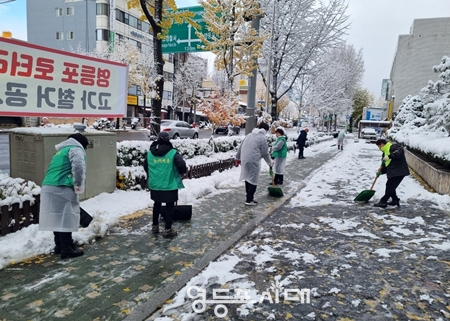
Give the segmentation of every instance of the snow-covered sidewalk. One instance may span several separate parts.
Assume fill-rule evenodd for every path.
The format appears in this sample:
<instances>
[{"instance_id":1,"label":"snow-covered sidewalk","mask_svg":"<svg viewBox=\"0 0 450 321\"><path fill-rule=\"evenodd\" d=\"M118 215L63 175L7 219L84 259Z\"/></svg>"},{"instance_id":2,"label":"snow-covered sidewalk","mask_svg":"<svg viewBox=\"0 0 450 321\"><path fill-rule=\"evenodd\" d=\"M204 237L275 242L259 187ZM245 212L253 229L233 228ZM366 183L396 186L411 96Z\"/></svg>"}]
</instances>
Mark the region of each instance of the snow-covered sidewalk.
<instances>
[{"instance_id":1,"label":"snow-covered sidewalk","mask_svg":"<svg viewBox=\"0 0 450 321\"><path fill-rule=\"evenodd\" d=\"M282 208L278 210L257 229L220 257L194 278L165 305L148 319L157 321L188 320L212 320L219 315L227 315L232 319L272 320L291 319L315 320L320 314L335 318L348 317L359 319L374 307L378 314L390 319L394 316L407 317L427 312L432 313L436 320L448 319L450 315L448 308L435 313L431 303L436 300L443 303L450 295L445 293L445 284L449 284L449 273L447 265L436 263L441 258L447 257L450 250L450 217L450 197L427 192L411 175L403 181L398 191L403 207L399 210L392 208L386 210L355 204L352 199L361 191L370 187L380 163L380 152L374 144L366 144L363 139L356 142L349 134L344 149L326 164L305 178L306 186ZM409 268L424 272L435 266L434 288L427 288L430 284L418 283L423 285L420 295L411 292ZM287 298L283 289L289 289L299 294L308 293L312 304L306 304ZM337 148L334 143L325 143L306 150L306 156L312 158L328 149ZM386 177L381 175L376 184L376 200L383 195ZM402 306L421 303L418 313L404 312ZM231 296L221 307L221 299L211 300L214 288L218 291L217 296ZM207 299L197 296L203 290ZM395 285L391 278L400 278ZM391 284L390 290L385 287L385 283Z\"/></svg>"}]
</instances>

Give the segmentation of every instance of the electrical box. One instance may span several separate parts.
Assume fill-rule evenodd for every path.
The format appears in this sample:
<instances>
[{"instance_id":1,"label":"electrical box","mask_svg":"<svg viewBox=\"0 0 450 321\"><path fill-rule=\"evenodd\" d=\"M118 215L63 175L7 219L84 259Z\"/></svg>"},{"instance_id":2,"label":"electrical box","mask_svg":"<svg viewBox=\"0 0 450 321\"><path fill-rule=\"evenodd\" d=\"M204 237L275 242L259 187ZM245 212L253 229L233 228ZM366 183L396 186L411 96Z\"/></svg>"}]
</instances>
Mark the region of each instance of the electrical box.
<instances>
[{"instance_id":1,"label":"electrical box","mask_svg":"<svg viewBox=\"0 0 450 321\"><path fill-rule=\"evenodd\" d=\"M44 128L22 128L11 131L9 135L10 145L10 176L16 178L21 178L32 181L41 186L46 172L52 158L56 151L55 146L67 139L69 135L76 133L72 128L68 127L67 129L49 128L48 130ZM113 192L116 187L116 167L117 149L116 145L117 141L116 134L112 132L94 131L81 133L88 138L89 145L86 151L87 166L86 171L86 184L85 193L79 195L81 200L96 196L103 192Z\"/></svg>"}]
</instances>

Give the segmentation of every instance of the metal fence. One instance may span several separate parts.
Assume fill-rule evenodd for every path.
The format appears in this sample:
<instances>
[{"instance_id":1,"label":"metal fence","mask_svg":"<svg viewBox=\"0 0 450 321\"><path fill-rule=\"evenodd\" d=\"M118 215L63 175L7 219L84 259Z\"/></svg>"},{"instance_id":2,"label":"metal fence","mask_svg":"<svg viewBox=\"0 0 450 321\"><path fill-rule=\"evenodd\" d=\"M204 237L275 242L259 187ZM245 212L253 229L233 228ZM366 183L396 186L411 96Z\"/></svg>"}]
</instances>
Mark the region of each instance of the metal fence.
<instances>
[{"instance_id":1,"label":"metal fence","mask_svg":"<svg viewBox=\"0 0 450 321\"><path fill-rule=\"evenodd\" d=\"M221 172L227 169L230 169L235 166L235 158L227 159L208 163L197 165L190 166L188 169L187 176L188 179L210 176L213 172L217 171Z\"/></svg>"},{"instance_id":2,"label":"metal fence","mask_svg":"<svg viewBox=\"0 0 450 321\"><path fill-rule=\"evenodd\" d=\"M11 207L7 205L0 207L0 236L4 236L17 231L32 224L35 224L39 222L39 217L40 195L34 195L35 201L33 205L28 201L23 202L21 209L19 203L14 203Z\"/></svg>"}]
</instances>

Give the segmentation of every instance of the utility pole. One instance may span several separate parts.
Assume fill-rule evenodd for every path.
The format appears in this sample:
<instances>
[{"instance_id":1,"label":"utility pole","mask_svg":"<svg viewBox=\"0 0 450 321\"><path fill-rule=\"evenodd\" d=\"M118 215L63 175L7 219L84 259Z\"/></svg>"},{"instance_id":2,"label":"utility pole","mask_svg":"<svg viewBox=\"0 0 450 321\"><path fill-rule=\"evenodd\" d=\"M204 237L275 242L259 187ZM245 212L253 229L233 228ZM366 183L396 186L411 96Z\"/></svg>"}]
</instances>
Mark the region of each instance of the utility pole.
<instances>
[{"instance_id":1,"label":"utility pole","mask_svg":"<svg viewBox=\"0 0 450 321\"><path fill-rule=\"evenodd\" d=\"M246 111L247 119L245 127L245 133L246 135L252 132L256 125L255 107L256 97L256 92L257 72L257 68L255 68L252 73L252 77L249 78L249 82L247 100L247 106ZM260 22L260 15L258 14L252 18L252 22L251 27L258 32L257 35L259 34Z\"/></svg>"}]
</instances>

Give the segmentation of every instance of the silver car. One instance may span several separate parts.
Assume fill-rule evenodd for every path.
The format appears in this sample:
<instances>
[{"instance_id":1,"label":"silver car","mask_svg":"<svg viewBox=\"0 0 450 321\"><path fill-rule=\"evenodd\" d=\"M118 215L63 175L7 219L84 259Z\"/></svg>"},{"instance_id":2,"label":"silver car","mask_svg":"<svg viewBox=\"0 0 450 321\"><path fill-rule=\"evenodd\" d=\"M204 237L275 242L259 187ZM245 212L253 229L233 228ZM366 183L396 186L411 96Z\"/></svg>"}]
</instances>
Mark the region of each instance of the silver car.
<instances>
[{"instance_id":1,"label":"silver car","mask_svg":"<svg viewBox=\"0 0 450 321\"><path fill-rule=\"evenodd\" d=\"M198 130L191 125L184 121L170 120L161 120L161 132L168 132L170 139L185 138L189 138L198 139ZM150 131L148 131L148 135L150 136Z\"/></svg>"}]
</instances>

